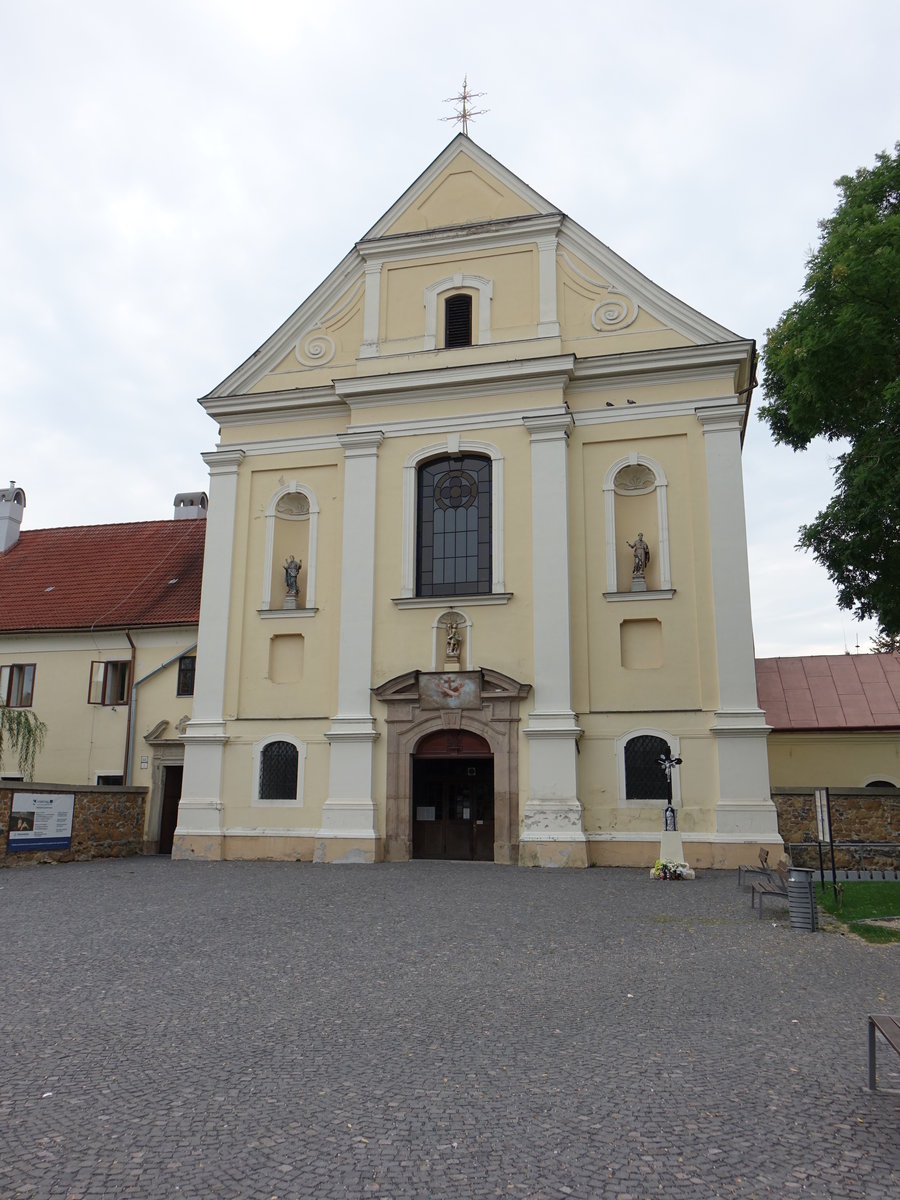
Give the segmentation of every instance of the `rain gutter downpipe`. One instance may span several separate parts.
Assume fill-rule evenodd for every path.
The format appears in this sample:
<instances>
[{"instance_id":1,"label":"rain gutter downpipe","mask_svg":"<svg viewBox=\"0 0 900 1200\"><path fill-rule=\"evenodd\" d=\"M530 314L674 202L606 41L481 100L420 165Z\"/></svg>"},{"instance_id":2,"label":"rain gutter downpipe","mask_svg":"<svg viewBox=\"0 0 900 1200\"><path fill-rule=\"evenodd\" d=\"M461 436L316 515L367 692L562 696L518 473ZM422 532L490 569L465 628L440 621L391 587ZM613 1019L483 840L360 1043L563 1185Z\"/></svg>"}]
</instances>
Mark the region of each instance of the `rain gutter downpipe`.
<instances>
[{"instance_id":1,"label":"rain gutter downpipe","mask_svg":"<svg viewBox=\"0 0 900 1200\"><path fill-rule=\"evenodd\" d=\"M126 787L131 786L132 782L133 755L135 738L134 734L137 694L138 687L193 651L197 649L197 641L186 648L180 651L145 675L135 681L132 685L128 719L128 728L124 782ZM126 635L134 650L134 644L126 632Z\"/></svg>"}]
</instances>

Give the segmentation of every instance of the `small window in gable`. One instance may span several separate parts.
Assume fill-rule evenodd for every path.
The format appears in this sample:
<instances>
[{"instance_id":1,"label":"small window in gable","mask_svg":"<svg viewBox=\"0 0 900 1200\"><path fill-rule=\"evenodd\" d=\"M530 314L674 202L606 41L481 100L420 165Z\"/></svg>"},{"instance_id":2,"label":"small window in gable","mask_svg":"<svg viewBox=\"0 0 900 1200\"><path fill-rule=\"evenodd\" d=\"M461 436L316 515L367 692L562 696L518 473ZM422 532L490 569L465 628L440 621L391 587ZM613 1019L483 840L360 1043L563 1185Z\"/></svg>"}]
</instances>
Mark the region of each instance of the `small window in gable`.
<instances>
[{"instance_id":1,"label":"small window in gable","mask_svg":"<svg viewBox=\"0 0 900 1200\"><path fill-rule=\"evenodd\" d=\"M450 295L445 301L445 347L450 348L472 346L472 296L464 293Z\"/></svg>"}]
</instances>

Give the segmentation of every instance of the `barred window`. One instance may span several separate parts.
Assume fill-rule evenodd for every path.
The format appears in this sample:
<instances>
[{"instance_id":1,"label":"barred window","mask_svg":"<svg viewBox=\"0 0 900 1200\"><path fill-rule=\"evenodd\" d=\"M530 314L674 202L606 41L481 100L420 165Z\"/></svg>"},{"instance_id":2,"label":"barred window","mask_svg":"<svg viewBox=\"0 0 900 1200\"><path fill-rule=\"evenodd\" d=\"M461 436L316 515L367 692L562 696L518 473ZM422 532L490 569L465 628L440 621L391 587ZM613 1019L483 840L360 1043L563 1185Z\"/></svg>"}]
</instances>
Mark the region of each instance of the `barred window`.
<instances>
[{"instance_id":1,"label":"barred window","mask_svg":"<svg viewBox=\"0 0 900 1200\"><path fill-rule=\"evenodd\" d=\"M417 540L417 596L469 595L491 593L491 520L492 498L491 460L480 456L463 455L426 462L418 471Z\"/></svg>"},{"instance_id":2,"label":"barred window","mask_svg":"<svg viewBox=\"0 0 900 1200\"><path fill-rule=\"evenodd\" d=\"M276 741L268 744L263 748L260 757L259 800L281 800L294 799L297 794L298 768L298 750L296 746L284 741Z\"/></svg>"},{"instance_id":3,"label":"barred window","mask_svg":"<svg viewBox=\"0 0 900 1200\"><path fill-rule=\"evenodd\" d=\"M659 764L660 755L671 757L670 745L662 738L650 735L638 735L627 742L624 748L626 799L668 800L668 788L665 770Z\"/></svg>"}]
</instances>

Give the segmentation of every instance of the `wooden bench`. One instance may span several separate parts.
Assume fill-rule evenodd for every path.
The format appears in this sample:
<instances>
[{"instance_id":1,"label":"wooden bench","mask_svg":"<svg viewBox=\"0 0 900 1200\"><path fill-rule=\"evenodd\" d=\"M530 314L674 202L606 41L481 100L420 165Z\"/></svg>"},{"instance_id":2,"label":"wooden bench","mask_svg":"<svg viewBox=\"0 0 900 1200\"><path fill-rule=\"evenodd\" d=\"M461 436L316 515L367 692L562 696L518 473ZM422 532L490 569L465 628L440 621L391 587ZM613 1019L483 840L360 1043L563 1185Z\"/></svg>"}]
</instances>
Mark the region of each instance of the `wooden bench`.
<instances>
[{"instance_id":1,"label":"wooden bench","mask_svg":"<svg viewBox=\"0 0 900 1200\"><path fill-rule=\"evenodd\" d=\"M873 1091L877 1090L876 1079L876 1031L879 1032L896 1053L900 1056L900 1018L890 1016L869 1014L868 1019L868 1088Z\"/></svg>"},{"instance_id":2,"label":"wooden bench","mask_svg":"<svg viewBox=\"0 0 900 1200\"><path fill-rule=\"evenodd\" d=\"M758 907L760 920L763 915L763 896L773 896L785 901L788 895L787 888L787 879L788 867L785 862L780 862L775 872L770 872L768 877L754 881L751 885L751 907L756 907L757 896L759 901Z\"/></svg>"}]
</instances>

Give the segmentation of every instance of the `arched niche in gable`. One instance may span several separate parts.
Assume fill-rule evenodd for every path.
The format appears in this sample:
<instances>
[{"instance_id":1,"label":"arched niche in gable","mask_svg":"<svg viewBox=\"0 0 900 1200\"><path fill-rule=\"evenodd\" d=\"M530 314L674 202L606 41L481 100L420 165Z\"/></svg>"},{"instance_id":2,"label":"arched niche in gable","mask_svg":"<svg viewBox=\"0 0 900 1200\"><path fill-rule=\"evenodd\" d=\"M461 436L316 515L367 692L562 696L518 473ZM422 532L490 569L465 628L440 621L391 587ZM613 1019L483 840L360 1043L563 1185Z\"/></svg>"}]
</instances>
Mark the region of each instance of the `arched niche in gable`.
<instances>
[{"instance_id":1,"label":"arched niche in gable","mask_svg":"<svg viewBox=\"0 0 900 1200\"><path fill-rule=\"evenodd\" d=\"M291 481L276 492L271 498L266 510L266 538L262 606L263 610L280 610L284 608L288 590L284 564L292 557L301 564L297 576L296 609L308 611L315 608L317 533L319 506L313 490L296 481Z\"/></svg>"},{"instance_id":2,"label":"arched niche in gable","mask_svg":"<svg viewBox=\"0 0 900 1200\"><path fill-rule=\"evenodd\" d=\"M628 543L634 542L638 533L642 533L650 549L650 560L645 573L648 591L667 592L672 590L666 474L659 463L643 454L633 452L613 462L606 474L603 485L605 512L607 593L630 592L634 558Z\"/></svg>"}]
</instances>

